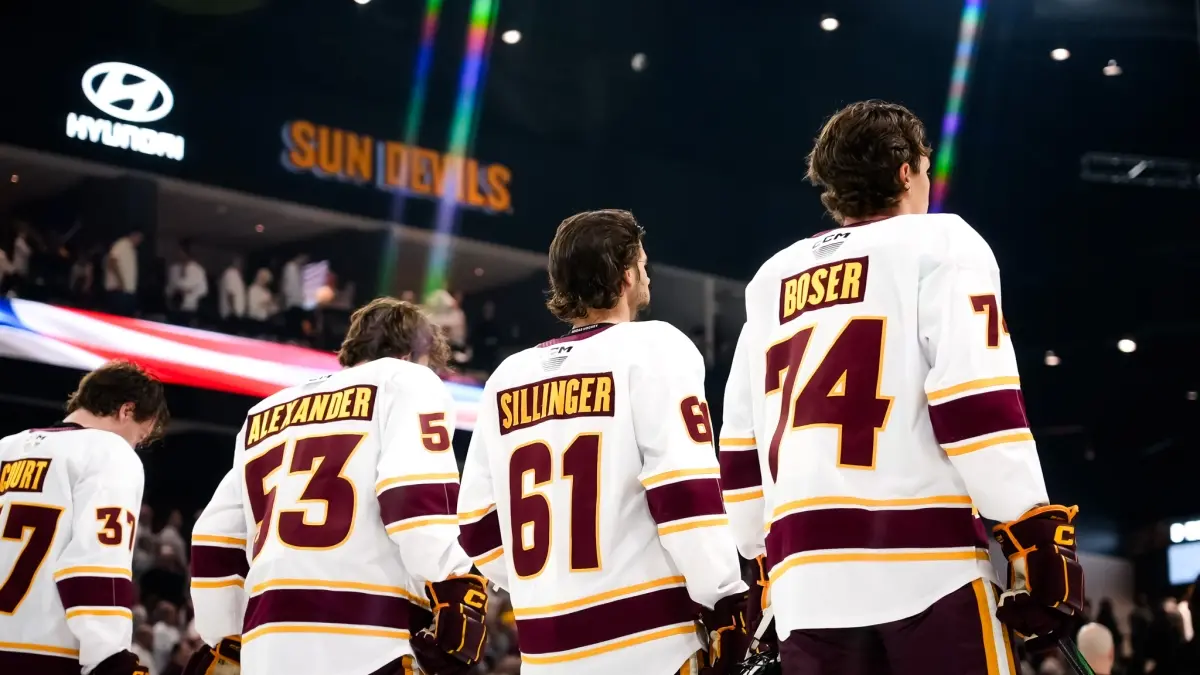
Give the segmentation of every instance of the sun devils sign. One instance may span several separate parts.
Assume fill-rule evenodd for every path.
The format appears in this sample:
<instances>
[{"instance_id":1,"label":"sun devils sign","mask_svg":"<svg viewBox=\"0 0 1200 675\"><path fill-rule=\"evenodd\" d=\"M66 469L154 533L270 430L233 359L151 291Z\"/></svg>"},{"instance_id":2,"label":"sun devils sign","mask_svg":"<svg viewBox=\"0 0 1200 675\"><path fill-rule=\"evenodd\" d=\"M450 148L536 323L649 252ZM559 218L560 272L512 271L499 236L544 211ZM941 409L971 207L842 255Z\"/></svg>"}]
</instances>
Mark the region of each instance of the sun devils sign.
<instances>
[{"instance_id":1,"label":"sun devils sign","mask_svg":"<svg viewBox=\"0 0 1200 675\"><path fill-rule=\"evenodd\" d=\"M139 66L117 62L108 62L92 66L83 74L82 85L85 96L99 111L122 122L70 112L67 117L66 133L69 137L171 159L183 160L185 141L180 136L135 125L159 121L170 113L174 105L173 93L163 80L153 73Z\"/></svg>"}]
</instances>

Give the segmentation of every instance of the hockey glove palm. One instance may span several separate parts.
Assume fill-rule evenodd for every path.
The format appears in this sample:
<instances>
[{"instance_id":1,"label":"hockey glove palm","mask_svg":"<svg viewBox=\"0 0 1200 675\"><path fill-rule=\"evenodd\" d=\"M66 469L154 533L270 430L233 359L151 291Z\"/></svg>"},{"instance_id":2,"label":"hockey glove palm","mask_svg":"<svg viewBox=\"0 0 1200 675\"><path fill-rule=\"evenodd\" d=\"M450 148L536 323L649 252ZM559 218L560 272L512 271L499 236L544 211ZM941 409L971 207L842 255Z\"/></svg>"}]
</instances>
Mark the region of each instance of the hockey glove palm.
<instances>
[{"instance_id":1,"label":"hockey glove palm","mask_svg":"<svg viewBox=\"0 0 1200 675\"><path fill-rule=\"evenodd\" d=\"M1027 639L1026 645L1034 651L1051 647L1058 637L1071 631L1083 609L1084 589L1083 572L1076 555L1074 519L1079 508L1052 505L1034 508L1015 521L998 525L992 531L1008 560L1009 589L1001 595L996 617Z\"/></svg>"},{"instance_id":2,"label":"hockey glove palm","mask_svg":"<svg viewBox=\"0 0 1200 675\"><path fill-rule=\"evenodd\" d=\"M708 636L707 666L700 668L700 675L730 675L745 656L749 640L746 624L746 606L748 599L746 592L719 599L713 609L702 608L701 622Z\"/></svg>"},{"instance_id":3,"label":"hockey glove palm","mask_svg":"<svg viewBox=\"0 0 1200 675\"><path fill-rule=\"evenodd\" d=\"M141 664L137 656L129 651L121 651L109 657L100 663L91 671L92 675L150 675L147 667Z\"/></svg>"},{"instance_id":4,"label":"hockey glove palm","mask_svg":"<svg viewBox=\"0 0 1200 675\"><path fill-rule=\"evenodd\" d=\"M240 665L241 637L231 636L223 639L215 648L204 645L194 653L182 671L182 675L240 675Z\"/></svg>"},{"instance_id":5,"label":"hockey glove palm","mask_svg":"<svg viewBox=\"0 0 1200 675\"><path fill-rule=\"evenodd\" d=\"M466 575L426 585L433 615L433 624L412 637L411 646L423 671L429 675L456 675L467 672L482 656L487 635L486 621L488 598L484 578L474 575Z\"/></svg>"}]
</instances>

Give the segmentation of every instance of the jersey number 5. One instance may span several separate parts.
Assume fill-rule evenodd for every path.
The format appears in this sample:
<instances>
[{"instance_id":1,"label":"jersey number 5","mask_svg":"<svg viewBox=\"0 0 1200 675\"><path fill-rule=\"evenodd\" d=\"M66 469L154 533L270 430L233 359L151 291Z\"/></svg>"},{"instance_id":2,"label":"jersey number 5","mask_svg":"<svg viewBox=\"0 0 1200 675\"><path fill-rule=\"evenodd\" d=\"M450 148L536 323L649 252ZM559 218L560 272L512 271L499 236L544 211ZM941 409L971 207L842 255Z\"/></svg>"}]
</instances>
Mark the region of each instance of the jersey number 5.
<instances>
[{"instance_id":1,"label":"jersey number 5","mask_svg":"<svg viewBox=\"0 0 1200 675\"><path fill-rule=\"evenodd\" d=\"M519 447L512 453L509 463L509 482L512 553L514 570L520 578L535 577L543 571L550 555L552 532L551 504L547 496L536 489L551 484L554 478L554 455L548 443L536 441ZM572 480L569 519L569 544L570 570L574 572L600 569L599 534L599 467L601 447L601 433L586 433L576 436L562 454L562 478ZM526 492L524 477L531 473L533 491Z\"/></svg>"},{"instance_id":2,"label":"jersey number 5","mask_svg":"<svg viewBox=\"0 0 1200 675\"><path fill-rule=\"evenodd\" d=\"M804 328L789 338L771 346L766 353L765 391L768 396L782 392L781 410L769 447L769 463L772 479L777 479L779 446L786 430L819 427L835 428L838 432L838 465L847 468L872 469L875 464L875 446L877 434L886 426L892 398L880 394L886 326L885 317L855 317L848 321L793 400L793 394L798 374L815 326Z\"/></svg>"},{"instance_id":3,"label":"jersey number 5","mask_svg":"<svg viewBox=\"0 0 1200 675\"><path fill-rule=\"evenodd\" d=\"M0 541L21 543L24 539L28 530L28 539L22 547L0 590L0 615L13 615L27 594L52 545L60 516L63 508L32 504L14 503L9 505L7 516L0 534Z\"/></svg>"},{"instance_id":4,"label":"jersey number 5","mask_svg":"<svg viewBox=\"0 0 1200 675\"><path fill-rule=\"evenodd\" d=\"M277 536L284 545L292 548L321 550L335 548L345 542L353 527L356 505L355 485L342 473L363 438L364 434L334 434L303 438L275 446L246 463L245 472L247 495L257 527L251 557L259 555L271 532L272 520L277 520ZM320 522L310 523L305 509L279 509L277 519L275 512L277 488L267 489L267 479L283 466L289 444L292 448L288 475L309 474L309 479L295 505L317 502L324 504L324 517Z\"/></svg>"}]
</instances>

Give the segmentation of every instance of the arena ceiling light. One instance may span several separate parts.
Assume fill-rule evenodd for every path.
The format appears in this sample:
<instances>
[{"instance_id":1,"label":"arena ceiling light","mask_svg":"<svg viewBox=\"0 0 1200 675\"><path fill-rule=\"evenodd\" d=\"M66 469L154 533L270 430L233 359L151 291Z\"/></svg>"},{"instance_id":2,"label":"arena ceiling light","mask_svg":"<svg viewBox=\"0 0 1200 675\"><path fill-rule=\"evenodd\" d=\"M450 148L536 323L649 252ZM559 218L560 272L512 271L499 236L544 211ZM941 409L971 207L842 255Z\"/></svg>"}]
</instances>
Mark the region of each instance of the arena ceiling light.
<instances>
[{"instance_id":1,"label":"arena ceiling light","mask_svg":"<svg viewBox=\"0 0 1200 675\"><path fill-rule=\"evenodd\" d=\"M839 28L840 24L839 20L835 17L831 15L826 15L821 18L820 25L824 31L831 32L836 30Z\"/></svg>"},{"instance_id":2,"label":"arena ceiling light","mask_svg":"<svg viewBox=\"0 0 1200 675\"><path fill-rule=\"evenodd\" d=\"M1070 58L1071 54L1068 49L1060 47L1052 50L1050 53L1052 59L1056 61L1064 61Z\"/></svg>"},{"instance_id":3,"label":"arena ceiling light","mask_svg":"<svg viewBox=\"0 0 1200 675\"><path fill-rule=\"evenodd\" d=\"M1132 353L1137 350L1137 345L1135 341L1129 338L1125 338L1118 341L1117 346L1120 351L1124 353Z\"/></svg>"},{"instance_id":4,"label":"arena ceiling light","mask_svg":"<svg viewBox=\"0 0 1200 675\"><path fill-rule=\"evenodd\" d=\"M1112 77L1121 75L1124 70L1120 67L1115 59L1110 59L1107 64L1103 69L1103 73L1107 76Z\"/></svg>"},{"instance_id":5,"label":"arena ceiling light","mask_svg":"<svg viewBox=\"0 0 1200 675\"><path fill-rule=\"evenodd\" d=\"M501 36L502 41L507 44L517 44L522 39L522 35L519 30L511 29L503 32Z\"/></svg>"},{"instance_id":6,"label":"arena ceiling light","mask_svg":"<svg viewBox=\"0 0 1200 675\"><path fill-rule=\"evenodd\" d=\"M371 0L354 0L357 4L361 5L365 5L369 3Z\"/></svg>"},{"instance_id":7,"label":"arena ceiling light","mask_svg":"<svg viewBox=\"0 0 1200 675\"><path fill-rule=\"evenodd\" d=\"M647 56L643 53L638 52L632 57L631 64L632 69L636 72L642 72L645 68L647 64Z\"/></svg>"},{"instance_id":8,"label":"arena ceiling light","mask_svg":"<svg viewBox=\"0 0 1200 675\"><path fill-rule=\"evenodd\" d=\"M1053 350L1045 351L1044 362L1046 366L1053 367L1060 365L1061 359Z\"/></svg>"}]
</instances>

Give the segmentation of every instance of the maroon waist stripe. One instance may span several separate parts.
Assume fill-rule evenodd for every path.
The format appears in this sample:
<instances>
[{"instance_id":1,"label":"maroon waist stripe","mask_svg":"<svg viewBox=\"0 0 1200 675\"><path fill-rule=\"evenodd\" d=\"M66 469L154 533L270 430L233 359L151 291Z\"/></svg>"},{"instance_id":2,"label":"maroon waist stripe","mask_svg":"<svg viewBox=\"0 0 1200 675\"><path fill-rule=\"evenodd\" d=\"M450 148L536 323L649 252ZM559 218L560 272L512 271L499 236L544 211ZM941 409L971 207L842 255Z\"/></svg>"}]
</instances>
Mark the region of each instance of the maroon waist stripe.
<instances>
[{"instance_id":1,"label":"maroon waist stripe","mask_svg":"<svg viewBox=\"0 0 1200 675\"><path fill-rule=\"evenodd\" d=\"M76 607L118 607L131 608L133 604L133 589L132 582L125 578L88 576L79 576L62 579L56 582L61 601L65 609Z\"/></svg>"},{"instance_id":2,"label":"maroon waist stripe","mask_svg":"<svg viewBox=\"0 0 1200 675\"><path fill-rule=\"evenodd\" d=\"M217 578L236 576L244 578L248 572L248 563L245 549L193 544L191 551L192 559L190 565L192 579Z\"/></svg>"},{"instance_id":3,"label":"maroon waist stripe","mask_svg":"<svg viewBox=\"0 0 1200 675\"><path fill-rule=\"evenodd\" d=\"M0 673L19 675L25 674L48 675L79 675L81 669L77 659L69 657L46 654L38 654L0 650Z\"/></svg>"},{"instance_id":4,"label":"maroon waist stripe","mask_svg":"<svg viewBox=\"0 0 1200 675\"><path fill-rule=\"evenodd\" d=\"M650 512L656 523L660 524L692 517L718 515L725 513L720 481L715 478L701 478L654 486L647 489L646 497Z\"/></svg>"},{"instance_id":5,"label":"maroon waist stripe","mask_svg":"<svg viewBox=\"0 0 1200 675\"><path fill-rule=\"evenodd\" d=\"M459 489L459 484L451 482L396 486L386 490L378 496L382 519L385 526L404 520L426 516L445 515L455 515Z\"/></svg>"},{"instance_id":6,"label":"maroon waist stripe","mask_svg":"<svg viewBox=\"0 0 1200 675\"><path fill-rule=\"evenodd\" d=\"M432 620L432 614L403 598L352 591L302 589L272 589L250 598L246 610L243 631L248 632L260 626L275 623L313 623L354 625L416 631L428 626Z\"/></svg>"},{"instance_id":7,"label":"maroon waist stripe","mask_svg":"<svg viewBox=\"0 0 1200 675\"><path fill-rule=\"evenodd\" d=\"M970 507L903 509L901 510L870 510L854 508L838 508L804 511L790 514L772 523L767 542L769 560L775 563L795 553L833 549L878 549L988 547L988 541L982 534Z\"/></svg>"},{"instance_id":8,"label":"maroon waist stripe","mask_svg":"<svg viewBox=\"0 0 1200 675\"><path fill-rule=\"evenodd\" d=\"M497 548L502 546L502 537L498 519L498 512L493 510L479 520L471 523L459 523L460 530L459 543L468 556L477 558Z\"/></svg>"},{"instance_id":9,"label":"maroon waist stripe","mask_svg":"<svg viewBox=\"0 0 1200 675\"><path fill-rule=\"evenodd\" d=\"M929 408L930 419L938 442L942 444L953 443L986 434L1029 427L1022 395L1018 389L1003 389L965 396L943 403L931 404Z\"/></svg>"},{"instance_id":10,"label":"maroon waist stripe","mask_svg":"<svg viewBox=\"0 0 1200 675\"><path fill-rule=\"evenodd\" d=\"M718 456L720 467L721 486L725 490L733 490L756 487L761 487L762 479L757 450L722 450Z\"/></svg>"},{"instance_id":11,"label":"maroon waist stripe","mask_svg":"<svg viewBox=\"0 0 1200 675\"><path fill-rule=\"evenodd\" d=\"M520 649L523 654L546 654L581 648L646 631L695 620L700 615L697 607L692 601L685 587L673 587L620 599L560 615L517 620Z\"/></svg>"}]
</instances>

